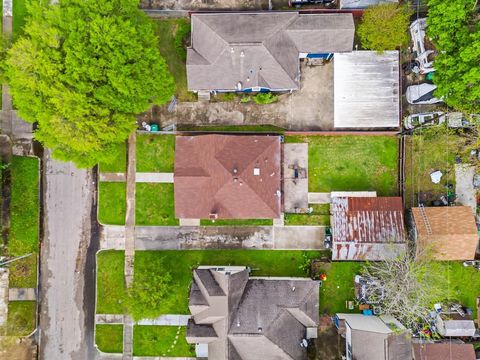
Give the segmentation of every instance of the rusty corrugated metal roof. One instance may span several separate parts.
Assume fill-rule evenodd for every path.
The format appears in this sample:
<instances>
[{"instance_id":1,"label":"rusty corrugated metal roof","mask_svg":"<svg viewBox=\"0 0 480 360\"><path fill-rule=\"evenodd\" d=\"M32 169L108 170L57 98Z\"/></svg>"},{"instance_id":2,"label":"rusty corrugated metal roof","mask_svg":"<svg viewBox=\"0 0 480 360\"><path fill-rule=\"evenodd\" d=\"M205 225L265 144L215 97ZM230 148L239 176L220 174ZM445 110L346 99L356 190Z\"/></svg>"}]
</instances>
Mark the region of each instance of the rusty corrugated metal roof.
<instances>
[{"instance_id":1,"label":"rusty corrugated metal roof","mask_svg":"<svg viewBox=\"0 0 480 360\"><path fill-rule=\"evenodd\" d=\"M281 208L281 200L277 193L280 189L280 138L275 136L215 135L201 135L197 136L177 136L176 141L174 181L175 203L176 218L191 218L208 219L211 214L216 214L219 219L279 218Z\"/></svg>"},{"instance_id":2,"label":"rusty corrugated metal roof","mask_svg":"<svg viewBox=\"0 0 480 360\"><path fill-rule=\"evenodd\" d=\"M403 208L401 197L333 197L332 202L332 217L333 237L332 260L380 260L397 255L406 248Z\"/></svg>"}]
</instances>

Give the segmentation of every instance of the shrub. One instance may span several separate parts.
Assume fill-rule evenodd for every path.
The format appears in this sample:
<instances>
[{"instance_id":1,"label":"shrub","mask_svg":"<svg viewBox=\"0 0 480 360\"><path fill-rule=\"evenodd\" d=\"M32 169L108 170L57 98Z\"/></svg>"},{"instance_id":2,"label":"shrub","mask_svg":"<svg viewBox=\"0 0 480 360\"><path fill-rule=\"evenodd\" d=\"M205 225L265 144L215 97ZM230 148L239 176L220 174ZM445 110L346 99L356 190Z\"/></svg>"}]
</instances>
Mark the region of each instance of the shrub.
<instances>
[{"instance_id":1,"label":"shrub","mask_svg":"<svg viewBox=\"0 0 480 360\"><path fill-rule=\"evenodd\" d=\"M254 102L257 104L269 104L274 103L278 101L278 96L274 95L271 93L257 93L253 98Z\"/></svg>"}]
</instances>

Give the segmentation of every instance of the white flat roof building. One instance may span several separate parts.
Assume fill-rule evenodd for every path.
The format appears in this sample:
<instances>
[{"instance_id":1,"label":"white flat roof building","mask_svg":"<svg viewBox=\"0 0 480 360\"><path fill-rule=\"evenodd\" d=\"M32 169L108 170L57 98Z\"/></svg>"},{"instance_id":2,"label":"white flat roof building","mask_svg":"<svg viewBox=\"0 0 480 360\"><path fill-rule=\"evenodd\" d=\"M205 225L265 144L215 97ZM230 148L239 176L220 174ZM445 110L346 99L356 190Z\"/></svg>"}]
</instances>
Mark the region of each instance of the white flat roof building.
<instances>
[{"instance_id":1,"label":"white flat roof building","mask_svg":"<svg viewBox=\"0 0 480 360\"><path fill-rule=\"evenodd\" d=\"M373 51L354 51L352 52L335 54L334 61L334 128L398 128L400 123L399 116L400 107L399 82L399 51L387 51L380 53Z\"/></svg>"}]
</instances>

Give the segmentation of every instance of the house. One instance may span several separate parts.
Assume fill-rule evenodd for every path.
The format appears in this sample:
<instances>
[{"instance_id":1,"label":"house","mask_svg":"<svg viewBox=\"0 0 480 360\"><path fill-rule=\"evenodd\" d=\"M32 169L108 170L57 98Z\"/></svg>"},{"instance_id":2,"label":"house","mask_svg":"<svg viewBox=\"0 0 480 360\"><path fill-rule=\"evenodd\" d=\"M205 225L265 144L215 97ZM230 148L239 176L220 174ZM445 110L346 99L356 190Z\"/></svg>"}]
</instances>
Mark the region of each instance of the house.
<instances>
[{"instance_id":1,"label":"house","mask_svg":"<svg viewBox=\"0 0 480 360\"><path fill-rule=\"evenodd\" d=\"M201 266L193 271L193 281L190 292L189 307L192 317L187 326L187 342L197 345L197 356L207 357L211 360L248 360L275 360L306 359L308 340L317 337L317 328L319 324L319 284L315 281L303 278L254 278L249 276L249 269L245 267L225 267Z\"/></svg>"},{"instance_id":2,"label":"house","mask_svg":"<svg viewBox=\"0 0 480 360\"><path fill-rule=\"evenodd\" d=\"M381 53L373 51L352 51L354 52L336 54L334 61L334 128L398 128L400 123L400 100L401 92L399 86L399 51L385 51Z\"/></svg>"},{"instance_id":3,"label":"house","mask_svg":"<svg viewBox=\"0 0 480 360\"><path fill-rule=\"evenodd\" d=\"M477 360L473 344L462 344L449 342L447 343L414 343L413 348L414 360Z\"/></svg>"},{"instance_id":4,"label":"house","mask_svg":"<svg viewBox=\"0 0 480 360\"><path fill-rule=\"evenodd\" d=\"M280 136L211 135L177 136L176 142L174 177L175 215L180 219L271 219L280 217L281 209L281 187L280 182L281 174L280 167L281 157Z\"/></svg>"},{"instance_id":5,"label":"house","mask_svg":"<svg viewBox=\"0 0 480 360\"><path fill-rule=\"evenodd\" d=\"M191 47L187 49L187 71L188 89L195 92L272 91L287 91L299 89L300 84L300 59L310 57L320 57L329 58L335 53L352 51L355 30L352 14L300 14L296 12L269 12L260 13L245 12L241 13L225 13L191 14Z\"/></svg>"},{"instance_id":6,"label":"house","mask_svg":"<svg viewBox=\"0 0 480 360\"><path fill-rule=\"evenodd\" d=\"M334 320L340 334L345 337L346 343L346 360L412 360L412 352L411 335L405 327L393 317L385 315L381 316L366 315L360 314L351 314L337 313Z\"/></svg>"},{"instance_id":7,"label":"house","mask_svg":"<svg viewBox=\"0 0 480 360\"><path fill-rule=\"evenodd\" d=\"M331 218L333 242L332 247L332 260L382 260L397 256L406 250L406 239L404 225L403 206L401 197L332 197L331 210Z\"/></svg>"},{"instance_id":8,"label":"house","mask_svg":"<svg viewBox=\"0 0 480 360\"><path fill-rule=\"evenodd\" d=\"M455 312L444 312L437 314L436 321L436 326L438 334L445 337L474 337L476 330L475 324L470 315L463 313Z\"/></svg>"},{"instance_id":9,"label":"house","mask_svg":"<svg viewBox=\"0 0 480 360\"><path fill-rule=\"evenodd\" d=\"M421 256L428 252L432 252L433 257L437 260L474 260L478 242L478 236L476 223L470 207L464 206L449 206L447 207L422 207L412 208L413 228L413 234L416 240L417 256Z\"/></svg>"},{"instance_id":10,"label":"house","mask_svg":"<svg viewBox=\"0 0 480 360\"><path fill-rule=\"evenodd\" d=\"M398 0L340 0L339 7L341 9L363 9L372 6L388 3L398 3Z\"/></svg>"}]
</instances>

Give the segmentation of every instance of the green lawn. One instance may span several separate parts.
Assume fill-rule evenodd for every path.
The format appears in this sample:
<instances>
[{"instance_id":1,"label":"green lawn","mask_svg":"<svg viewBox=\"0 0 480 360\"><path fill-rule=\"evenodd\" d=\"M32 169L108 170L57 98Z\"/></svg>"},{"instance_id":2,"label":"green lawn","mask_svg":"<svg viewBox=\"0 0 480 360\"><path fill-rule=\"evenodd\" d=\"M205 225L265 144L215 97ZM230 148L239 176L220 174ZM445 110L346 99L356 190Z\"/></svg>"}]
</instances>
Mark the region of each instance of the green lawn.
<instances>
[{"instance_id":1,"label":"green lawn","mask_svg":"<svg viewBox=\"0 0 480 360\"><path fill-rule=\"evenodd\" d=\"M178 225L178 219L175 218L174 203L174 189L173 184L167 183L136 183L136 225L160 225L164 226L171 225Z\"/></svg>"},{"instance_id":2,"label":"green lawn","mask_svg":"<svg viewBox=\"0 0 480 360\"><path fill-rule=\"evenodd\" d=\"M273 226L273 219L222 219L216 220L213 223L212 220L206 219L201 219L200 224L203 226Z\"/></svg>"},{"instance_id":3,"label":"green lawn","mask_svg":"<svg viewBox=\"0 0 480 360\"><path fill-rule=\"evenodd\" d=\"M285 131L285 129L272 125L202 125L198 126L192 125L179 125L177 130L186 131L194 131L217 132L242 132L265 133L272 133L283 134Z\"/></svg>"},{"instance_id":4,"label":"green lawn","mask_svg":"<svg viewBox=\"0 0 480 360\"><path fill-rule=\"evenodd\" d=\"M117 324L113 325L107 324L100 324L96 326L95 342L99 350L106 353L123 353L123 325L119 325Z\"/></svg>"},{"instance_id":5,"label":"green lawn","mask_svg":"<svg viewBox=\"0 0 480 360\"><path fill-rule=\"evenodd\" d=\"M16 39L23 34L23 28L25 24L26 20L27 13L26 4L27 0L13 0L12 8L13 14L13 39Z\"/></svg>"},{"instance_id":6,"label":"green lawn","mask_svg":"<svg viewBox=\"0 0 480 360\"><path fill-rule=\"evenodd\" d=\"M99 171L104 172L125 173L127 164L127 146L125 141L116 145L114 150L115 154L114 160L110 163L99 163Z\"/></svg>"},{"instance_id":7,"label":"green lawn","mask_svg":"<svg viewBox=\"0 0 480 360\"><path fill-rule=\"evenodd\" d=\"M13 156L10 167L11 175L11 194L10 217L10 233L8 247L9 255L17 256L32 252L38 252L39 220L39 162L37 158L31 157L27 157Z\"/></svg>"},{"instance_id":8,"label":"green lawn","mask_svg":"<svg viewBox=\"0 0 480 360\"><path fill-rule=\"evenodd\" d=\"M8 327L8 334L16 336L25 336L31 333L35 329L36 317L36 301L13 301L8 303L8 317L7 321Z\"/></svg>"},{"instance_id":9,"label":"green lawn","mask_svg":"<svg viewBox=\"0 0 480 360\"><path fill-rule=\"evenodd\" d=\"M155 21L156 27L156 33L159 39L159 51L165 59L169 70L172 74L176 83L176 94L180 101L195 101L197 96L193 93L188 91L187 85L186 66L186 51L183 46L180 46L182 39L186 33L187 30L190 26L190 21L187 19L180 18L182 19L163 19Z\"/></svg>"},{"instance_id":10,"label":"green lawn","mask_svg":"<svg viewBox=\"0 0 480 360\"><path fill-rule=\"evenodd\" d=\"M289 136L285 138L286 142L307 142L309 146L309 191L314 192L349 191L355 191L376 190L379 196L397 195L397 166L398 154L397 138L388 136Z\"/></svg>"},{"instance_id":11,"label":"green lawn","mask_svg":"<svg viewBox=\"0 0 480 360\"><path fill-rule=\"evenodd\" d=\"M117 251L109 250L107 251L102 251L97 254L97 302L96 313L101 314L124 314L124 309L122 303L125 297L126 287L125 288L124 269L124 251Z\"/></svg>"},{"instance_id":12,"label":"green lawn","mask_svg":"<svg viewBox=\"0 0 480 360\"><path fill-rule=\"evenodd\" d=\"M355 299L354 292L354 275L358 273L363 265L361 262L334 262L325 264L324 270L327 275L327 280L323 282L323 286L320 290L320 306L319 310L321 314L323 313L334 314L338 312L351 312L345 305L346 301ZM354 311L358 312L358 308Z\"/></svg>"},{"instance_id":13,"label":"green lawn","mask_svg":"<svg viewBox=\"0 0 480 360\"><path fill-rule=\"evenodd\" d=\"M166 326L149 326L135 325L133 335L133 356L155 356L178 357L195 357L195 346L186 342L186 327Z\"/></svg>"},{"instance_id":14,"label":"green lawn","mask_svg":"<svg viewBox=\"0 0 480 360\"><path fill-rule=\"evenodd\" d=\"M175 135L155 135L147 134L145 135L138 135L136 142L136 160L137 172L173 172L174 168L175 146Z\"/></svg>"},{"instance_id":15,"label":"green lawn","mask_svg":"<svg viewBox=\"0 0 480 360\"><path fill-rule=\"evenodd\" d=\"M465 146L468 139L457 135L441 127L432 127L427 129L423 129L412 136L406 138L405 173L405 196L407 207L416 206L418 203L418 192L428 193L430 200L437 200L442 194L446 194L446 190L445 185L448 183L455 184L455 174L454 165L456 156L461 154ZM438 185L431 182L430 174L439 169L444 175Z\"/></svg>"},{"instance_id":16,"label":"green lawn","mask_svg":"<svg viewBox=\"0 0 480 360\"><path fill-rule=\"evenodd\" d=\"M9 265L9 288L35 288L37 285L37 255L38 254L34 253L28 257L18 260L14 262Z\"/></svg>"},{"instance_id":17,"label":"green lawn","mask_svg":"<svg viewBox=\"0 0 480 360\"><path fill-rule=\"evenodd\" d=\"M101 224L120 225L125 224L126 208L126 183L122 182L99 182L99 198L98 219Z\"/></svg>"},{"instance_id":18,"label":"green lawn","mask_svg":"<svg viewBox=\"0 0 480 360\"><path fill-rule=\"evenodd\" d=\"M308 206L313 208L313 212L309 214L285 214L285 225L321 225L330 226L330 204L312 204Z\"/></svg>"},{"instance_id":19,"label":"green lawn","mask_svg":"<svg viewBox=\"0 0 480 360\"><path fill-rule=\"evenodd\" d=\"M135 255L135 273L137 274L148 269L147 264L151 262L153 257L162 257L165 270L169 272L175 281L171 286L169 294L164 300L158 314L188 314L188 303L189 289L192 279L192 269L199 265L242 265L249 266L254 269L252 276L280 276L303 277L307 275L300 267L304 260L302 255L303 251L263 250L194 250L190 251L137 251ZM307 251L306 254L310 257L320 256L320 251Z\"/></svg>"}]
</instances>

